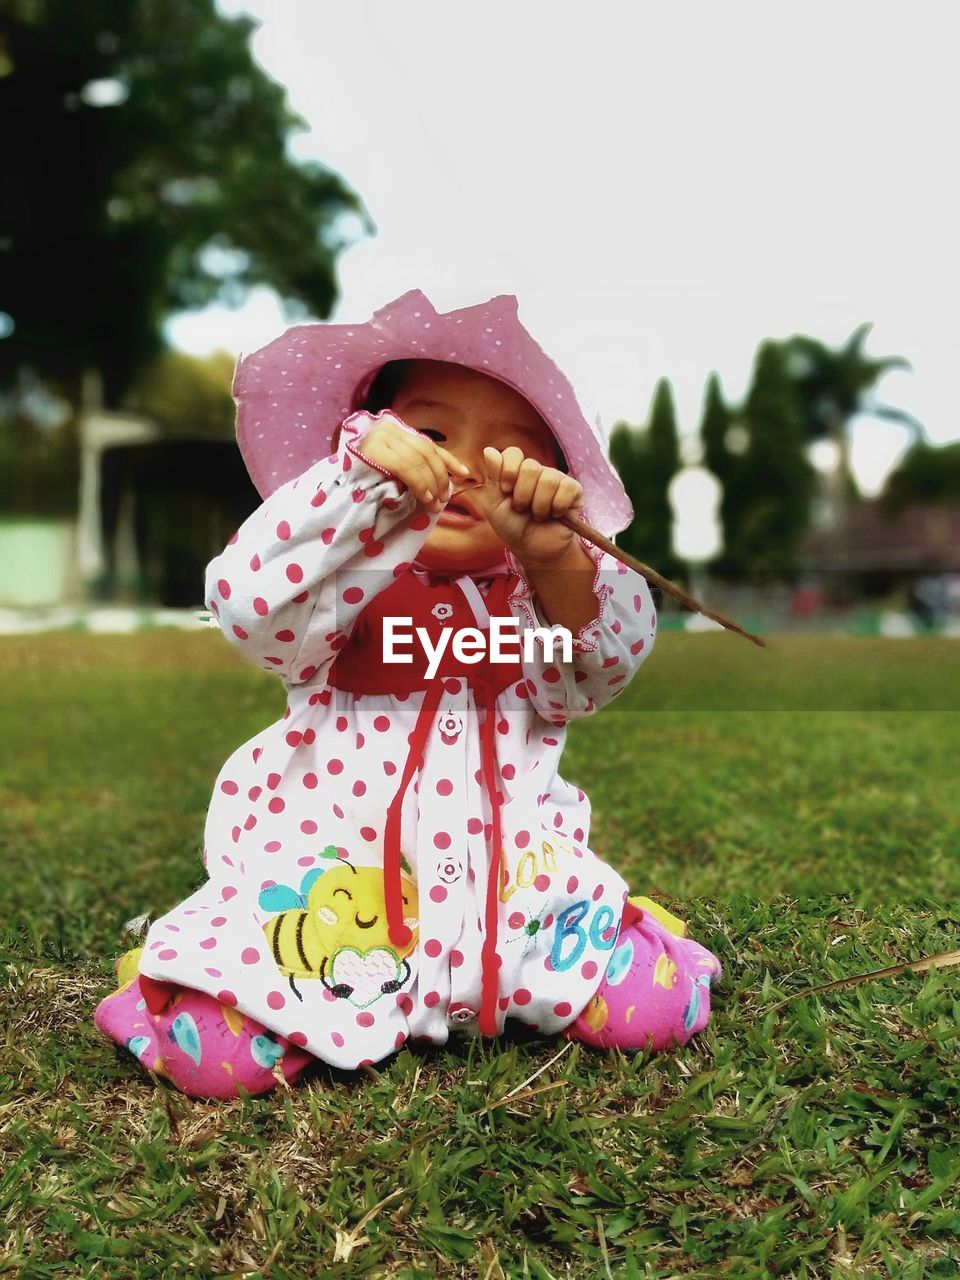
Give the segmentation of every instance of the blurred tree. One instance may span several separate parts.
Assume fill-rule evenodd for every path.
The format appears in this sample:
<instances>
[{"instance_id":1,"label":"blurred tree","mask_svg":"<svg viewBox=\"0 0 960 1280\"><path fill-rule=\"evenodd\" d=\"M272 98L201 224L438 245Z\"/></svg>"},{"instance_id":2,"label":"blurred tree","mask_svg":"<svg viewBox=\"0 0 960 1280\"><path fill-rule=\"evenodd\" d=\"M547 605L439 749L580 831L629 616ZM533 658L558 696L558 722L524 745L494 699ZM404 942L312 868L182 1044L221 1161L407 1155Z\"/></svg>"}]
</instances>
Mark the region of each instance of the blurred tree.
<instances>
[{"instance_id":1,"label":"blurred tree","mask_svg":"<svg viewBox=\"0 0 960 1280\"><path fill-rule=\"evenodd\" d=\"M960 441L939 447L932 446L924 441L916 441L887 479L880 500L881 507L893 515L912 503L944 504L960 502Z\"/></svg>"},{"instance_id":2,"label":"blurred tree","mask_svg":"<svg viewBox=\"0 0 960 1280\"><path fill-rule=\"evenodd\" d=\"M744 496L738 480L740 458L748 438L743 427L735 422L734 413L724 400L718 374L712 372L706 386L700 432L703 449L703 464L717 477L722 489L719 513L724 548L736 543L742 520L741 510ZM714 568L726 564L722 550L713 560ZM737 447L738 441L742 442L742 448Z\"/></svg>"},{"instance_id":3,"label":"blurred tree","mask_svg":"<svg viewBox=\"0 0 960 1280\"><path fill-rule=\"evenodd\" d=\"M750 391L740 414L724 434L724 474L719 475L725 490L720 514L724 525L724 548L714 567L730 572L756 571L791 573L797 546L808 526L815 473L806 455L805 423L800 398L787 371L782 345L768 340L758 349ZM716 436L721 416L714 404L709 430L716 461Z\"/></svg>"},{"instance_id":4,"label":"blurred tree","mask_svg":"<svg viewBox=\"0 0 960 1280\"><path fill-rule=\"evenodd\" d=\"M4 0L0 13L0 274L0 319L9 335L0 340L0 386L9 385L24 365L54 384L76 406L85 370L99 371L106 407L115 407L135 372L164 347L161 325L168 314L219 300L236 305L253 284L269 284L283 297L289 318L329 315L336 297L335 259L347 242L347 214L370 225L358 198L337 175L315 162L295 162L286 151L288 135L307 126L286 105L284 89L255 65L247 43L256 23L248 17L226 18L208 0Z\"/></svg>"},{"instance_id":5,"label":"blurred tree","mask_svg":"<svg viewBox=\"0 0 960 1280\"><path fill-rule=\"evenodd\" d=\"M679 468L680 461L675 407L670 381L662 377L655 388L647 427L640 431L624 423L616 424L610 436L610 456L634 507L634 518L629 526L617 536L618 545L667 577L676 577L683 567L673 551L673 513L668 496L669 485Z\"/></svg>"},{"instance_id":6,"label":"blurred tree","mask_svg":"<svg viewBox=\"0 0 960 1280\"><path fill-rule=\"evenodd\" d=\"M230 392L236 360L229 352L220 350L202 359L180 351L167 351L154 358L136 374L122 399L122 408L152 417L160 422L195 428L207 433L220 433L226 441L234 438L236 406Z\"/></svg>"},{"instance_id":7,"label":"blurred tree","mask_svg":"<svg viewBox=\"0 0 960 1280\"><path fill-rule=\"evenodd\" d=\"M814 338L798 334L780 343L787 373L794 385L801 404L807 440L828 440L834 444L837 456L836 466L825 480L826 497L832 518L836 520L851 499L859 495L850 464L849 423L856 415L866 414L895 422L905 426L915 440L923 437L923 427L915 418L901 410L877 402L872 393L877 383L891 370L912 368L907 360L899 356L871 357L863 349L873 324L863 323L855 330L843 347L832 349Z\"/></svg>"},{"instance_id":8,"label":"blurred tree","mask_svg":"<svg viewBox=\"0 0 960 1280\"><path fill-rule=\"evenodd\" d=\"M719 376L714 371L709 377L706 385L700 431L703 447L703 459L705 464L722 482L729 467L731 457L726 436L734 416L723 397Z\"/></svg>"}]
</instances>

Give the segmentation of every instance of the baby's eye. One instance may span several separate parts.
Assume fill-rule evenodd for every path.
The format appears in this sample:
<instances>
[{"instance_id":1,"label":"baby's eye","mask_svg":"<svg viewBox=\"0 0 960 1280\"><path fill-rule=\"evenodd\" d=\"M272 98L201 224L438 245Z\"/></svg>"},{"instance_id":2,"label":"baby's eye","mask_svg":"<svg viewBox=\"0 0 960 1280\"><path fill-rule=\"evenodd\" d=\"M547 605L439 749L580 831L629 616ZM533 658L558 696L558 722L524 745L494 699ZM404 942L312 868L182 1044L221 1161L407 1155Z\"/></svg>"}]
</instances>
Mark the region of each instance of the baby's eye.
<instances>
[{"instance_id":1,"label":"baby's eye","mask_svg":"<svg viewBox=\"0 0 960 1280\"><path fill-rule=\"evenodd\" d=\"M421 433L437 441L444 441L446 437L443 432L430 428L422 428L419 429Z\"/></svg>"}]
</instances>

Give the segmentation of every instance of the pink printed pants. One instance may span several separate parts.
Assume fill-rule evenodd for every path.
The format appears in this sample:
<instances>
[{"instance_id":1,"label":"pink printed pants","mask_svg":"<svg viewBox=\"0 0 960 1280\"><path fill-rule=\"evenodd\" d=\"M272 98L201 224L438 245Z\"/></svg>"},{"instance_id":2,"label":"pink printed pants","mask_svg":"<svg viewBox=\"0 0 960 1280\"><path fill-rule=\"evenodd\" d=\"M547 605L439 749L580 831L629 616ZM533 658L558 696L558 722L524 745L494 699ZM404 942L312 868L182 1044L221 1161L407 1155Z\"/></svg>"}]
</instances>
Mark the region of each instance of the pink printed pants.
<instances>
[{"instance_id":1,"label":"pink printed pants","mask_svg":"<svg viewBox=\"0 0 960 1280\"><path fill-rule=\"evenodd\" d=\"M211 996L189 988L179 988L164 1002L151 997L151 985L137 976L99 1003L94 1016L97 1027L110 1039L130 1050L147 1069L170 1080L182 1093L195 1098L230 1099L238 1097L238 1085L254 1096L278 1086L280 1073L291 1083L314 1058L311 1054ZM650 913L628 903L601 987L562 1036L602 1048L617 1047L629 1053L668 1050L685 1044L709 1022L711 983L723 974L718 958L693 940L676 935Z\"/></svg>"}]
</instances>

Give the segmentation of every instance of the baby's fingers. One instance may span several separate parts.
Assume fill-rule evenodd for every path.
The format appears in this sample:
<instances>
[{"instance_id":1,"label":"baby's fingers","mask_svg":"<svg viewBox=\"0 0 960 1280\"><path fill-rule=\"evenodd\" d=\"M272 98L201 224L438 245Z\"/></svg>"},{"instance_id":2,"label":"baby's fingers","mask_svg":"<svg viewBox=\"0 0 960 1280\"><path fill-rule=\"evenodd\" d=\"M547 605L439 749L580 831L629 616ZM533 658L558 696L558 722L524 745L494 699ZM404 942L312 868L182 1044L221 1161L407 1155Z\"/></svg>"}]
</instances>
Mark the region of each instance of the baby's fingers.
<instances>
[{"instance_id":1,"label":"baby's fingers","mask_svg":"<svg viewBox=\"0 0 960 1280\"><path fill-rule=\"evenodd\" d=\"M543 469L537 477L535 486L530 503L530 513L535 520L544 520L550 518L553 512L553 506L556 496L565 477L555 469Z\"/></svg>"},{"instance_id":2,"label":"baby's fingers","mask_svg":"<svg viewBox=\"0 0 960 1280\"><path fill-rule=\"evenodd\" d=\"M487 468L487 477L494 483L498 484L503 493L511 493L515 487L524 456L521 450L515 446L511 446L502 452L491 446L484 448L484 458Z\"/></svg>"},{"instance_id":3,"label":"baby's fingers","mask_svg":"<svg viewBox=\"0 0 960 1280\"><path fill-rule=\"evenodd\" d=\"M468 477L470 474L469 468L446 449L439 445L434 445L435 449L442 459L448 470L459 476Z\"/></svg>"},{"instance_id":4,"label":"baby's fingers","mask_svg":"<svg viewBox=\"0 0 960 1280\"><path fill-rule=\"evenodd\" d=\"M390 469L415 495L421 504L427 506L433 505L436 510L440 509L441 499L445 500L448 490L449 476L431 441L421 441L412 435L402 440L394 436L389 445L391 460ZM429 446L429 452L422 446Z\"/></svg>"},{"instance_id":5,"label":"baby's fingers","mask_svg":"<svg viewBox=\"0 0 960 1280\"><path fill-rule=\"evenodd\" d=\"M553 499L551 511L554 516L569 515L577 516L583 507L583 492L582 485L571 477L565 475Z\"/></svg>"}]
</instances>

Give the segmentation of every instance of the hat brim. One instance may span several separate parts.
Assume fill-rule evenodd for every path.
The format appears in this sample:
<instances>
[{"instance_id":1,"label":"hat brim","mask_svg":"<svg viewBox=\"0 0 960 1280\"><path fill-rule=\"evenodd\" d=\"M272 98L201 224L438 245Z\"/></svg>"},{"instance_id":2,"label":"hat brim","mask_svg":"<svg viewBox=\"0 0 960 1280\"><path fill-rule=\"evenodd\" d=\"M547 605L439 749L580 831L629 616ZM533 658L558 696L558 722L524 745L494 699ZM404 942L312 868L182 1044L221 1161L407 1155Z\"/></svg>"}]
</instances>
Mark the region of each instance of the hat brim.
<instances>
[{"instance_id":1,"label":"hat brim","mask_svg":"<svg viewBox=\"0 0 960 1280\"><path fill-rule=\"evenodd\" d=\"M391 360L429 359L456 363L503 381L531 404L548 425L567 459L569 473L579 481L584 491L584 518L609 536L625 528L634 516L631 503L596 431L585 419L569 381L519 322L516 297L504 294L472 307L439 314L421 291L412 290L377 311L365 325L315 324L295 326L258 351L238 360L231 389L237 405L236 439L251 478L262 498L301 474L321 458L331 455L334 431L355 409L378 371Z\"/></svg>"}]
</instances>

